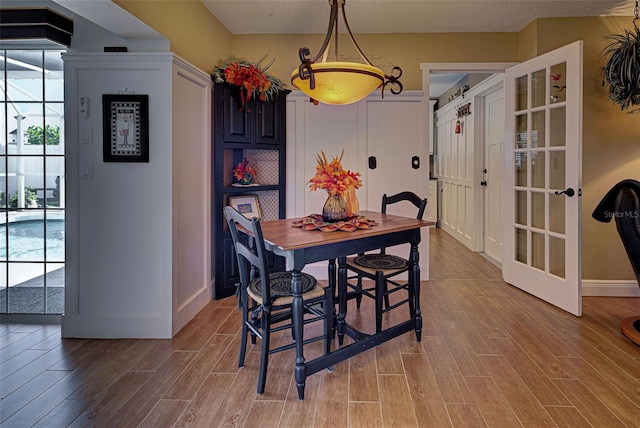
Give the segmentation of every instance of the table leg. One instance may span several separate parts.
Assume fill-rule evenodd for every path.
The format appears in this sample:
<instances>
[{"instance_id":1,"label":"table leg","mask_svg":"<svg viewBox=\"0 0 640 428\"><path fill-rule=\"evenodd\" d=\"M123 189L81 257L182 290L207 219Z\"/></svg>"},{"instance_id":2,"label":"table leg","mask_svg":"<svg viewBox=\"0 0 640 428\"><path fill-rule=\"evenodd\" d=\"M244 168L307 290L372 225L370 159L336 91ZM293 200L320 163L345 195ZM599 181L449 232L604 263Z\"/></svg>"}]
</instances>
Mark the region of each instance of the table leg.
<instances>
[{"instance_id":1,"label":"table leg","mask_svg":"<svg viewBox=\"0 0 640 428\"><path fill-rule=\"evenodd\" d=\"M304 393L306 377L306 369L303 348L304 339L303 334L304 312L302 294L302 284L301 275L299 270L294 269L292 272L292 290L293 294L292 311L292 316L293 332L295 340L296 355L294 373L298 394L300 400L304 400Z\"/></svg>"},{"instance_id":2,"label":"table leg","mask_svg":"<svg viewBox=\"0 0 640 428\"><path fill-rule=\"evenodd\" d=\"M336 282L336 259L330 259L328 265L328 284L332 294L335 303L337 287ZM332 333L332 340L336 339L335 338L337 313L336 313L335 305L331 308L333 319L331 335ZM325 309L326 312L330 309Z\"/></svg>"},{"instance_id":3,"label":"table leg","mask_svg":"<svg viewBox=\"0 0 640 428\"><path fill-rule=\"evenodd\" d=\"M422 325L422 319L420 307L420 276L419 253L417 244L412 244L411 247L410 261L411 265L411 280L413 284L415 308L415 327L416 339L419 343L421 341Z\"/></svg>"},{"instance_id":4,"label":"table leg","mask_svg":"<svg viewBox=\"0 0 640 428\"><path fill-rule=\"evenodd\" d=\"M347 303L347 279L346 256L340 256L338 259L338 297L339 307L337 321L338 342L339 346L343 344L344 336L344 331Z\"/></svg>"}]
</instances>

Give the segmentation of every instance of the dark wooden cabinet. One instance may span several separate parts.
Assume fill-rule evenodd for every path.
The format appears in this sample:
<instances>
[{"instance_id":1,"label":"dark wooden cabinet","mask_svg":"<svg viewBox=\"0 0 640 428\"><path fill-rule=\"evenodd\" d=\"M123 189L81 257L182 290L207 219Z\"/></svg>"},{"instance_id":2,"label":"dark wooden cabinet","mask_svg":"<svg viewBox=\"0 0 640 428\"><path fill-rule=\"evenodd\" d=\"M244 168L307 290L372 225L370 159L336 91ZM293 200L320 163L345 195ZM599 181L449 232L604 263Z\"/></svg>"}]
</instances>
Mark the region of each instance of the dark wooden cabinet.
<instances>
[{"instance_id":1,"label":"dark wooden cabinet","mask_svg":"<svg viewBox=\"0 0 640 428\"><path fill-rule=\"evenodd\" d=\"M283 92L274 100L266 103L254 98L242 106L237 89L229 85L215 84L213 98L213 127L212 216L213 226L212 230L213 256L212 265L215 282L215 298L219 299L234 294L239 281L237 264L232 244L232 240L224 219L223 210L229 201L229 197L248 195L256 195L263 220L273 220L285 217L286 141L286 96L288 92ZM245 157L256 170L258 185L238 187L234 186L233 170ZM274 256L270 261L273 269L284 269L284 259Z\"/></svg>"}]
</instances>

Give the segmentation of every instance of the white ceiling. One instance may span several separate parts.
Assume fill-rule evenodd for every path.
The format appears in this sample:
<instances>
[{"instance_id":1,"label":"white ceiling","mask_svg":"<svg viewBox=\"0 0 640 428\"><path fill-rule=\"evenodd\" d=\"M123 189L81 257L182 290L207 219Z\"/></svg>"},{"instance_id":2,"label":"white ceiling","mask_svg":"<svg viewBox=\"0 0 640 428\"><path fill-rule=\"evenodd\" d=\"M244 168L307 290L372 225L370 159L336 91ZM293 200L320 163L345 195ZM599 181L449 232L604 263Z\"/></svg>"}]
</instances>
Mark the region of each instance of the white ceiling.
<instances>
[{"instance_id":1,"label":"white ceiling","mask_svg":"<svg viewBox=\"0 0 640 428\"><path fill-rule=\"evenodd\" d=\"M452 32L518 32L536 18L620 15L633 16L634 0L346 0L345 8L350 28L354 34L375 33L429 33ZM232 34L323 34L327 31L330 8L327 0L200 0ZM343 24L340 18L341 29Z\"/></svg>"}]
</instances>

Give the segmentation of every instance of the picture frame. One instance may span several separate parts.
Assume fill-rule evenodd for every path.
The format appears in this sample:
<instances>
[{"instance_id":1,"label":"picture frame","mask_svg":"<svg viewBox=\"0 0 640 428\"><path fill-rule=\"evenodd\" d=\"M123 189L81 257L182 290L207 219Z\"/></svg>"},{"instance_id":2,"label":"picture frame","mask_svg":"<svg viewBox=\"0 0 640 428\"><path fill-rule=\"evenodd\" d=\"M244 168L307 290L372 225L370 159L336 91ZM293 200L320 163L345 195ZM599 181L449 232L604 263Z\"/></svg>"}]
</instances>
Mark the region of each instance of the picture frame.
<instances>
[{"instance_id":1,"label":"picture frame","mask_svg":"<svg viewBox=\"0 0 640 428\"><path fill-rule=\"evenodd\" d=\"M148 95L114 94L103 94L102 98L103 110L103 162L149 162Z\"/></svg>"},{"instance_id":2,"label":"picture frame","mask_svg":"<svg viewBox=\"0 0 640 428\"><path fill-rule=\"evenodd\" d=\"M232 207L249 219L255 218L260 219L262 217L259 204L257 195L243 195L241 196L230 196L228 199L228 205Z\"/></svg>"}]
</instances>

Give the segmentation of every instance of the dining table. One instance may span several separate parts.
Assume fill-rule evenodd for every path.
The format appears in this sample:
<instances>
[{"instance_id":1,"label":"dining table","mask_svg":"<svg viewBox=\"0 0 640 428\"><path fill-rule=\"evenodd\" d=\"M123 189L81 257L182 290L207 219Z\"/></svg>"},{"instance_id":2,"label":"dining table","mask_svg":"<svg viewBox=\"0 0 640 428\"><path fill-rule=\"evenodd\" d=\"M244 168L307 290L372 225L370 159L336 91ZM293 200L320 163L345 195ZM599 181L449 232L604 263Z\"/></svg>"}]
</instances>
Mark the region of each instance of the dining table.
<instances>
[{"instance_id":1,"label":"dining table","mask_svg":"<svg viewBox=\"0 0 640 428\"><path fill-rule=\"evenodd\" d=\"M299 399L303 401L306 377L325 369L332 369L333 365L414 329L417 341L421 341L422 319L420 308L420 273L418 245L421 241L421 228L430 226L434 222L372 211L360 211L355 214L369 221L370 226L352 231L339 230L326 232L317 229L309 231L295 225L300 223L301 219L280 219L260 222L266 249L285 258L288 269L292 271L292 289L293 293L292 314L293 334L296 339L296 353L294 373ZM368 334L358 330L346 322L347 296L347 277L346 260L347 256L383 248L409 243L410 247L408 259L410 265L408 278L412 281L414 312L403 321L374 334ZM301 272L306 265L321 261L328 261L328 285L335 293L337 284L338 308L336 320L336 328L339 345L329 353L307 361L304 356L303 343L304 310L303 306ZM353 342L343 346L344 335L352 338Z\"/></svg>"}]
</instances>

